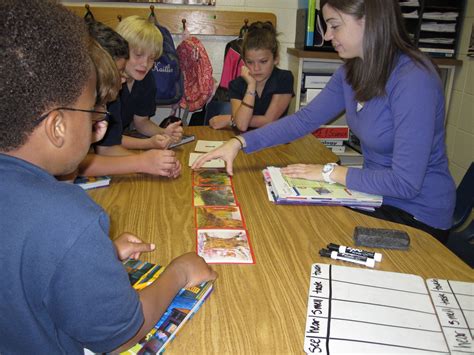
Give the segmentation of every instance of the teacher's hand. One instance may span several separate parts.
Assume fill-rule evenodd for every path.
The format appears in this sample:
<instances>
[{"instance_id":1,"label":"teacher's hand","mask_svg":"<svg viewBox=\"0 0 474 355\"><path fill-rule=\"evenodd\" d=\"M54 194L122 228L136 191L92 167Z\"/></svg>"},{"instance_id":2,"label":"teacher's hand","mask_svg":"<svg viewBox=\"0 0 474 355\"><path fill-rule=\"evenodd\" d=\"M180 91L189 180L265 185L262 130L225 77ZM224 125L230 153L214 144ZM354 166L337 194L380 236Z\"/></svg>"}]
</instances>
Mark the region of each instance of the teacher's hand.
<instances>
[{"instance_id":1,"label":"teacher's hand","mask_svg":"<svg viewBox=\"0 0 474 355\"><path fill-rule=\"evenodd\" d=\"M293 164L281 169L281 172L285 175L292 178L301 178L311 180L323 181L322 172L323 165L315 164Z\"/></svg>"},{"instance_id":2,"label":"teacher's hand","mask_svg":"<svg viewBox=\"0 0 474 355\"><path fill-rule=\"evenodd\" d=\"M233 176L233 161L237 155L241 148L241 145L237 139L231 139L225 143L225 144L202 156L194 162L191 168L194 170L201 168L204 163L211 160L216 159L223 159L226 163L226 170L229 176Z\"/></svg>"}]
</instances>

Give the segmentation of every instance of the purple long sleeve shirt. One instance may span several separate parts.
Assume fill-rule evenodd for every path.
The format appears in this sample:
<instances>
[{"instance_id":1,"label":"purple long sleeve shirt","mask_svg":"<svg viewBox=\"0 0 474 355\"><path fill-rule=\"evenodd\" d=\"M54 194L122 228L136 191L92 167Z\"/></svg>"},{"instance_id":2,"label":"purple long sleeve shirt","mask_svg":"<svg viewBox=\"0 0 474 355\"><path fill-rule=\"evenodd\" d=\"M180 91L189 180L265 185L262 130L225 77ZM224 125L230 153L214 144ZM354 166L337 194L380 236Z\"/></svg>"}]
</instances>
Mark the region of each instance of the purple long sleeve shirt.
<instances>
[{"instance_id":1,"label":"purple long sleeve shirt","mask_svg":"<svg viewBox=\"0 0 474 355\"><path fill-rule=\"evenodd\" d=\"M363 108L358 111L353 89L345 79L345 69L342 65L334 74L324 90L308 105L294 114L256 130L243 134L247 145L244 152L249 153L268 147L290 142L313 131L334 118L345 110L348 125L360 140L364 158L364 169L349 168L346 179L347 188L364 192L382 195L384 199L384 204L397 207L411 214L418 220L435 228L446 229L451 227L455 201L455 185L449 171L445 145L445 133L444 124L445 110L443 88L440 78L430 64L431 70L422 67L405 55L401 55L386 85L386 95L374 98L364 103Z\"/></svg>"}]
</instances>

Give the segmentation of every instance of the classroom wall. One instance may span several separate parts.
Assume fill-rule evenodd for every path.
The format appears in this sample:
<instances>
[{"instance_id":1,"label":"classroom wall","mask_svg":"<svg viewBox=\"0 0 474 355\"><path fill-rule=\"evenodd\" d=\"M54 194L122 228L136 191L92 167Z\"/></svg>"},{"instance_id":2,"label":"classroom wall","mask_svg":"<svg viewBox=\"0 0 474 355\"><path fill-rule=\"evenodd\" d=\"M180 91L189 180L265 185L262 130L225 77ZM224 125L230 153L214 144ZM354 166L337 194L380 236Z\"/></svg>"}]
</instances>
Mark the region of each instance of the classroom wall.
<instances>
[{"instance_id":1,"label":"classroom wall","mask_svg":"<svg viewBox=\"0 0 474 355\"><path fill-rule=\"evenodd\" d=\"M270 12L275 14L277 18L277 30L280 34L279 39L281 43L280 57L280 68L288 69L288 58L286 52L287 48L295 46L295 37L297 17L297 9L307 7L307 0L216 0L216 6L211 8L218 10L260 12ZM213 67L214 78L219 82L222 71L223 60L225 45L235 37L232 36L197 36L203 43L207 51ZM114 7L127 6L148 7L149 3L103 2L89 2L92 10L94 6L107 6ZM157 12L161 8L201 9L203 6L191 6L154 4ZM66 4L88 3L87 1L81 0L60 1ZM174 35L175 44L179 43L181 39L181 35Z\"/></svg>"},{"instance_id":2,"label":"classroom wall","mask_svg":"<svg viewBox=\"0 0 474 355\"><path fill-rule=\"evenodd\" d=\"M470 0L466 2L466 9L463 21L458 50L458 59L463 61L462 67L458 67L456 70L450 107L447 117L447 136L446 141L449 160L449 168L458 186L470 164L474 161L474 58L467 56L472 27L474 22L474 1Z\"/></svg>"}]
</instances>

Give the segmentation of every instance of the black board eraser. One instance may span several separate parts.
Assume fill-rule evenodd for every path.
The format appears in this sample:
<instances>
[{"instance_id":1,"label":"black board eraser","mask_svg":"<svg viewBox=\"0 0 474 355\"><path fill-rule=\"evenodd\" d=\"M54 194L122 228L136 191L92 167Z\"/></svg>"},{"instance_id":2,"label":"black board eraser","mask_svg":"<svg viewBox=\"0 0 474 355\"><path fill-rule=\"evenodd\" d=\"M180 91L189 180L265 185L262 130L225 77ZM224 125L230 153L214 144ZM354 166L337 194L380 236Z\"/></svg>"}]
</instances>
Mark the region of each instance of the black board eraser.
<instances>
[{"instance_id":1,"label":"black board eraser","mask_svg":"<svg viewBox=\"0 0 474 355\"><path fill-rule=\"evenodd\" d=\"M377 248L398 249L403 250L407 250L410 244L410 240L409 235L404 231L391 229L371 228L356 226L354 230L353 238L356 246L361 246Z\"/></svg>"}]
</instances>

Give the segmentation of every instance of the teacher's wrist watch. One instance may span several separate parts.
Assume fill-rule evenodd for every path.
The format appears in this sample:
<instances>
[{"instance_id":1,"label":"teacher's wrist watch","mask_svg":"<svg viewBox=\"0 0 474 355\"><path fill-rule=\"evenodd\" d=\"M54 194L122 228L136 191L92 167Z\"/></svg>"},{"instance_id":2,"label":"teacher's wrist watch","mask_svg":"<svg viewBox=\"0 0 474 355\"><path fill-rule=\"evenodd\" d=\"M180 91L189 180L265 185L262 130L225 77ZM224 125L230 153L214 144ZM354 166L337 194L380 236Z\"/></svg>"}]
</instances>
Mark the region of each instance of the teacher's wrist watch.
<instances>
[{"instance_id":1,"label":"teacher's wrist watch","mask_svg":"<svg viewBox=\"0 0 474 355\"><path fill-rule=\"evenodd\" d=\"M337 165L336 163L327 163L329 164L325 164L322 169L322 176L325 182L332 184L336 183L337 182L331 179L331 175Z\"/></svg>"}]
</instances>

